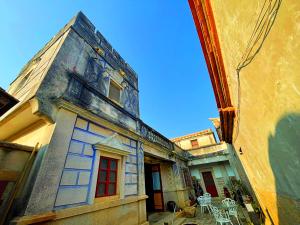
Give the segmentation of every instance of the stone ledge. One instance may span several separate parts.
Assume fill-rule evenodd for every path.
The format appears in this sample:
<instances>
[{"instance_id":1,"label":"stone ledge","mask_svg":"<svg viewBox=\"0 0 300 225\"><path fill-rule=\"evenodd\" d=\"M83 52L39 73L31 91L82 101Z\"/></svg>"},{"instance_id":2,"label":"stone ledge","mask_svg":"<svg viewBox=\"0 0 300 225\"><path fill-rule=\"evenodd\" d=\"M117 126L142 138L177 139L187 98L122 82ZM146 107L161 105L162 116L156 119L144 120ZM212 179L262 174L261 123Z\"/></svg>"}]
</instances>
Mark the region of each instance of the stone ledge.
<instances>
[{"instance_id":1,"label":"stone ledge","mask_svg":"<svg viewBox=\"0 0 300 225\"><path fill-rule=\"evenodd\" d=\"M144 200L149 197L146 195L141 195L143 196L138 196L128 197L124 199L120 199L108 201L94 203L93 205L88 205L71 208L55 211L56 216L55 220L62 219L79 215L89 213L95 212L101 210L115 207L140 201Z\"/></svg>"},{"instance_id":2,"label":"stone ledge","mask_svg":"<svg viewBox=\"0 0 300 225\"><path fill-rule=\"evenodd\" d=\"M4 150L16 150L29 152L33 151L34 147L18 144L9 142L1 141L0 142L0 148L4 148Z\"/></svg>"},{"instance_id":3,"label":"stone ledge","mask_svg":"<svg viewBox=\"0 0 300 225\"><path fill-rule=\"evenodd\" d=\"M10 220L10 224L17 225L21 225L37 223L45 222L50 221L55 219L55 213L53 212L46 212L48 213L32 215L28 216L18 217L14 218L11 222Z\"/></svg>"},{"instance_id":4,"label":"stone ledge","mask_svg":"<svg viewBox=\"0 0 300 225\"><path fill-rule=\"evenodd\" d=\"M120 199L108 201L105 201L100 203L96 203L92 205L83 206L66 209L50 212L46 212L46 213L27 216L18 217L14 218L11 222L11 224L18 225L32 224L33 223L44 222L62 219L70 217L76 216L87 213L90 213L101 210L115 207L140 201L147 199L149 197L146 195L141 195L143 196L139 196L129 197L125 199ZM145 222L141 224L145 225L149 224L147 220L146 222Z\"/></svg>"}]
</instances>

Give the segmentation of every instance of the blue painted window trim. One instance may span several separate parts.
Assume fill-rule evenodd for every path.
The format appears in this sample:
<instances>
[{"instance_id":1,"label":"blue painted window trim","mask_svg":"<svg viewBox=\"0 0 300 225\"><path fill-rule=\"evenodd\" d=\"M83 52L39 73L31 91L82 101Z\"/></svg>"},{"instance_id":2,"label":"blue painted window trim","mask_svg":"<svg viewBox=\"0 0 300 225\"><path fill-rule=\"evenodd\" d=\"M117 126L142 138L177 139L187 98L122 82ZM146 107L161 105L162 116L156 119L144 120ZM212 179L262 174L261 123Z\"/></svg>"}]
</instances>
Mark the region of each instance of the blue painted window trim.
<instances>
[{"instance_id":1,"label":"blue painted window trim","mask_svg":"<svg viewBox=\"0 0 300 225\"><path fill-rule=\"evenodd\" d=\"M93 153L92 166L90 174L89 183L88 189L88 193L86 199L87 203L89 198L89 197L91 193L90 194L91 188L92 180L94 172L94 166L96 154L96 152L93 146L92 145L93 151Z\"/></svg>"},{"instance_id":2,"label":"blue painted window trim","mask_svg":"<svg viewBox=\"0 0 300 225\"><path fill-rule=\"evenodd\" d=\"M139 183L125 183L125 185L137 185Z\"/></svg>"},{"instance_id":3,"label":"blue painted window trim","mask_svg":"<svg viewBox=\"0 0 300 225\"><path fill-rule=\"evenodd\" d=\"M127 164L132 165L137 165L137 163L128 162L124 162Z\"/></svg>"},{"instance_id":4,"label":"blue painted window trim","mask_svg":"<svg viewBox=\"0 0 300 225\"><path fill-rule=\"evenodd\" d=\"M66 208L80 206L89 204L86 202L78 202L80 203L76 203L61 205L53 207L57 210L58 209L65 209Z\"/></svg>"},{"instance_id":5,"label":"blue painted window trim","mask_svg":"<svg viewBox=\"0 0 300 225\"><path fill-rule=\"evenodd\" d=\"M95 125L110 131L118 133L118 135L122 136L136 142L138 141L133 139L132 138L117 132L116 131L104 126L100 124L96 123L95 122L83 117L78 115L78 119L79 118L88 122L88 129L90 125L90 123L91 123Z\"/></svg>"},{"instance_id":6,"label":"blue painted window trim","mask_svg":"<svg viewBox=\"0 0 300 225\"><path fill-rule=\"evenodd\" d=\"M136 147L134 147L130 145L122 143L123 145L128 147L132 149L135 149L136 151Z\"/></svg>"},{"instance_id":7,"label":"blue painted window trim","mask_svg":"<svg viewBox=\"0 0 300 225\"><path fill-rule=\"evenodd\" d=\"M88 158L92 159L94 157L92 156L86 155L77 153L69 152L68 151L68 155L78 156L84 158Z\"/></svg>"},{"instance_id":8,"label":"blue painted window trim","mask_svg":"<svg viewBox=\"0 0 300 225\"><path fill-rule=\"evenodd\" d=\"M124 195L125 197L136 196L139 194L130 194L128 195Z\"/></svg>"},{"instance_id":9,"label":"blue painted window trim","mask_svg":"<svg viewBox=\"0 0 300 225\"><path fill-rule=\"evenodd\" d=\"M65 171L72 171L85 172L91 172L91 169L84 169L70 168L64 168Z\"/></svg>"},{"instance_id":10,"label":"blue painted window trim","mask_svg":"<svg viewBox=\"0 0 300 225\"><path fill-rule=\"evenodd\" d=\"M74 130L78 130L83 132L86 133L97 136L103 138L105 138L105 136L95 133L94 133L90 131L85 130L80 128L75 127ZM76 140L78 140L74 138L72 134L72 139Z\"/></svg>"},{"instance_id":11,"label":"blue painted window trim","mask_svg":"<svg viewBox=\"0 0 300 225\"><path fill-rule=\"evenodd\" d=\"M76 184L78 185L61 185L60 184L59 189L67 189L68 188L77 189L85 187L88 187L90 185L88 184L84 185L80 185Z\"/></svg>"},{"instance_id":12,"label":"blue painted window trim","mask_svg":"<svg viewBox=\"0 0 300 225\"><path fill-rule=\"evenodd\" d=\"M134 174L138 175L138 173L129 172L125 172L125 174Z\"/></svg>"}]
</instances>

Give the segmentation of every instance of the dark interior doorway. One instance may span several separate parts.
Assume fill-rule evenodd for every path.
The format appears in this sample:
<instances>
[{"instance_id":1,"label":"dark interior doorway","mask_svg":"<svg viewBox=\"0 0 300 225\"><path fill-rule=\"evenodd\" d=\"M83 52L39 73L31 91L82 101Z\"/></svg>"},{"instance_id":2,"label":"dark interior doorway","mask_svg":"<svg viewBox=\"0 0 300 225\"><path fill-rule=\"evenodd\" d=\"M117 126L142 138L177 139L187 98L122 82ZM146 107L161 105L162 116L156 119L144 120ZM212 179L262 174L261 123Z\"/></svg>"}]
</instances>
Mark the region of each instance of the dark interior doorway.
<instances>
[{"instance_id":1,"label":"dark interior doorway","mask_svg":"<svg viewBox=\"0 0 300 225\"><path fill-rule=\"evenodd\" d=\"M146 195L148 195L148 199L146 201L146 208L147 212L163 211L164 210L163 197L161 179L160 168L159 164L150 164L144 163L145 169L145 185Z\"/></svg>"},{"instance_id":2,"label":"dark interior doorway","mask_svg":"<svg viewBox=\"0 0 300 225\"><path fill-rule=\"evenodd\" d=\"M153 212L154 210L154 201L153 197L154 197L153 193L152 174L152 169L151 164L146 164L145 162L144 167L145 165L145 171L144 169L145 175L145 185L146 195L148 195L148 197L146 201L146 211L149 212Z\"/></svg>"}]
</instances>

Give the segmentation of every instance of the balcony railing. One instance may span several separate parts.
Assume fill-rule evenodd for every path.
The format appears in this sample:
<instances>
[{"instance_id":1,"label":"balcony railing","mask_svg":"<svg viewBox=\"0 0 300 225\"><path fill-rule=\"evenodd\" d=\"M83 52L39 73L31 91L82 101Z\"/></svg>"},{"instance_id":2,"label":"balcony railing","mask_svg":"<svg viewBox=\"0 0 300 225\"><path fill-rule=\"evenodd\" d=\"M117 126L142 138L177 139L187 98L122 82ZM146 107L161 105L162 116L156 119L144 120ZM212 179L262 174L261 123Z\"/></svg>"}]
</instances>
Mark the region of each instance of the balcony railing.
<instances>
[{"instance_id":1,"label":"balcony railing","mask_svg":"<svg viewBox=\"0 0 300 225\"><path fill-rule=\"evenodd\" d=\"M167 138L162 135L158 132L153 129L146 124L139 120L139 131L141 136L147 140L154 143L159 145L163 147L172 155L175 154L178 156L182 157L184 159L188 160L191 156L191 154L187 151L184 150L175 144Z\"/></svg>"},{"instance_id":2,"label":"balcony railing","mask_svg":"<svg viewBox=\"0 0 300 225\"><path fill-rule=\"evenodd\" d=\"M173 143L168 139L150 127L140 120L139 123L139 129L140 135L151 142L158 144L171 151L175 150L174 149Z\"/></svg>"}]
</instances>

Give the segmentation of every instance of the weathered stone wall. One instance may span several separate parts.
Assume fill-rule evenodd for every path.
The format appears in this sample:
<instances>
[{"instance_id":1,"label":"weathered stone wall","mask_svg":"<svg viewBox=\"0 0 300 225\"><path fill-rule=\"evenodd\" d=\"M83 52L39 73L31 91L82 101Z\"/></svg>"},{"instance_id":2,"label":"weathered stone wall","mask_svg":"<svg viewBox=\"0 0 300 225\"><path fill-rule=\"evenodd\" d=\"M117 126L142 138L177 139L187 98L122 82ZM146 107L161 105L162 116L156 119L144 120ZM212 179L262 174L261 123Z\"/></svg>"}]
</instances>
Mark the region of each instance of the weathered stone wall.
<instances>
[{"instance_id":1,"label":"weathered stone wall","mask_svg":"<svg viewBox=\"0 0 300 225\"><path fill-rule=\"evenodd\" d=\"M87 18L80 12L76 17L71 20L42 50L36 54L32 60L24 67L19 76L12 84L9 90L10 93L17 98L24 101L34 96L39 100L39 111L54 121L56 116L57 111L56 102L63 98L92 112L122 125L132 130L136 130L136 120L139 116L138 82L136 73L130 67L116 51L111 46L101 34L95 28ZM121 90L120 103L118 104L108 99L109 84L112 80L120 86Z\"/></svg>"},{"instance_id":2,"label":"weathered stone wall","mask_svg":"<svg viewBox=\"0 0 300 225\"><path fill-rule=\"evenodd\" d=\"M118 68L116 68L95 50L96 46L91 45L79 32L93 32L88 27L78 26L82 18L78 16L78 19L72 27L70 31L41 86L38 92L38 97L43 103L41 110L52 117L55 117L55 107L52 105L56 99L63 98L68 101L80 106L98 115L106 118L129 128L136 131L136 124L135 119L139 117L138 101L137 78L129 80L127 75L122 76L119 72ZM113 102L108 99L109 83L112 79L122 87L120 105Z\"/></svg>"},{"instance_id":3,"label":"weathered stone wall","mask_svg":"<svg viewBox=\"0 0 300 225\"><path fill-rule=\"evenodd\" d=\"M18 99L19 101L24 102L29 99L35 95L40 85L48 71L56 55L64 40L68 33L63 34L65 35L60 36L54 41L50 43L44 47L45 51L41 51L31 60L25 65L18 76L11 84L8 91L11 95Z\"/></svg>"},{"instance_id":4,"label":"weathered stone wall","mask_svg":"<svg viewBox=\"0 0 300 225\"><path fill-rule=\"evenodd\" d=\"M216 155L220 154L228 154L227 147L226 143L218 143L220 144L216 144L205 147L197 148L189 150L189 153L194 156L199 156L208 157L213 155L216 154Z\"/></svg>"},{"instance_id":5,"label":"weathered stone wall","mask_svg":"<svg viewBox=\"0 0 300 225\"><path fill-rule=\"evenodd\" d=\"M146 218L145 214L144 159L144 151L147 151L146 143L151 146L148 150L165 158L175 160L175 152L179 158L186 157L186 153L179 148L174 149L173 143L153 129L142 122L139 118L138 79L136 74L103 37L83 14L79 13L27 64L10 88L10 92L22 100L20 105L29 99L35 103L32 108L28 108L27 113L39 117L44 120L35 120L24 130L13 132L8 139L18 143L31 143L42 140L43 146L38 165L29 185L24 212L26 216L52 211L74 210L70 217L83 213L82 219L87 217L87 212L81 212L82 207L97 207L93 211L100 211L91 217L98 218L104 215L116 213L119 215L103 221L114 221L129 216L128 224L145 222ZM101 149L96 150L91 146L104 139L118 132L118 140L127 151L123 152L126 156L116 154L121 160L122 173L118 185L119 189L114 199L106 199L102 202L95 198L95 190ZM122 87L120 103L116 103L108 98L109 85L112 80ZM187 193L181 190L180 199L187 200ZM115 204L115 208L101 211L102 207L111 208L107 202ZM123 205L131 203L125 211ZM179 159L178 166L185 163ZM76 211L76 206L81 206L80 210ZM138 216L135 212L138 207ZM91 220L90 225L95 222ZM182 185L182 181L177 184Z\"/></svg>"},{"instance_id":6,"label":"weathered stone wall","mask_svg":"<svg viewBox=\"0 0 300 225\"><path fill-rule=\"evenodd\" d=\"M231 183L230 177L233 177L238 178L235 173L233 169L231 167L228 161L224 161L224 162L205 164L190 167L191 175L194 176L201 185L203 191L206 191L205 184L202 176L202 172L209 171L212 173L216 187L219 197L224 197L224 192L223 187L227 187L228 189L232 188Z\"/></svg>"},{"instance_id":7,"label":"weathered stone wall","mask_svg":"<svg viewBox=\"0 0 300 225\"><path fill-rule=\"evenodd\" d=\"M236 69L246 48L264 1L240 1L236 0L226 1L216 0L211 1L227 77L229 82L231 98L235 107L240 106L239 119L236 120L233 137L235 150L239 151L240 147L243 153L238 155L265 214L268 220L272 220L276 224L286 224L291 225L300 223L300 179L299 175L300 167L300 88L300 78L299 74L300 68L299 60L300 56L300 40L299 17L300 5L298 0L282 1L273 26L264 41L262 47L251 63L240 71L240 87L238 82ZM240 90L240 97L237 96Z\"/></svg>"},{"instance_id":8,"label":"weathered stone wall","mask_svg":"<svg viewBox=\"0 0 300 225\"><path fill-rule=\"evenodd\" d=\"M30 196L28 202L26 206L25 215L36 214L53 210L55 200L59 184L60 179L68 149L68 147L72 134L73 129L76 119L76 114L63 109L61 109L58 113L55 126L53 133L49 133L50 137L50 142L43 146L43 152L42 161L35 178L32 182L32 186Z\"/></svg>"},{"instance_id":9,"label":"weathered stone wall","mask_svg":"<svg viewBox=\"0 0 300 225\"><path fill-rule=\"evenodd\" d=\"M216 144L216 140L215 139L214 134L211 130L211 132L204 134L200 134L200 135L187 138L184 138L175 142L175 143L183 149L188 150L193 148L193 146L191 144L191 140L197 140L198 142L199 147L215 144Z\"/></svg>"},{"instance_id":10,"label":"weathered stone wall","mask_svg":"<svg viewBox=\"0 0 300 225\"><path fill-rule=\"evenodd\" d=\"M160 163L161 178L163 193L164 204L165 210L167 207L167 202L170 201L175 201L178 206L179 204L182 208L183 207L184 201L181 202L177 193L177 190L183 190L182 186L181 185L183 181L180 179L176 179L176 176L173 169L172 163Z\"/></svg>"},{"instance_id":11,"label":"weathered stone wall","mask_svg":"<svg viewBox=\"0 0 300 225\"><path fill-rule=\"evenodd\" d=\"M114 131L112 130L79 117L77 117L71 140L70 141L62 175L60 181L55 204L56 209L69 207L91 203L94 201L95 192L92 188L97 180L99 159L96 159L96 155L92 145L114 134ZM137 142L130 138L124 136L120 136L121 140L120 140L127 149L131 152L130 155L126 156L125 168L119 168L119 170L125 169L125 171L120 171L125 173L125 180L119 180L118 187L124 186L124 195L125 197L139 194L138 193L138 187ZM100 152L100 158L101 156L101 150Z\"/></svg>"}]
</instances>

